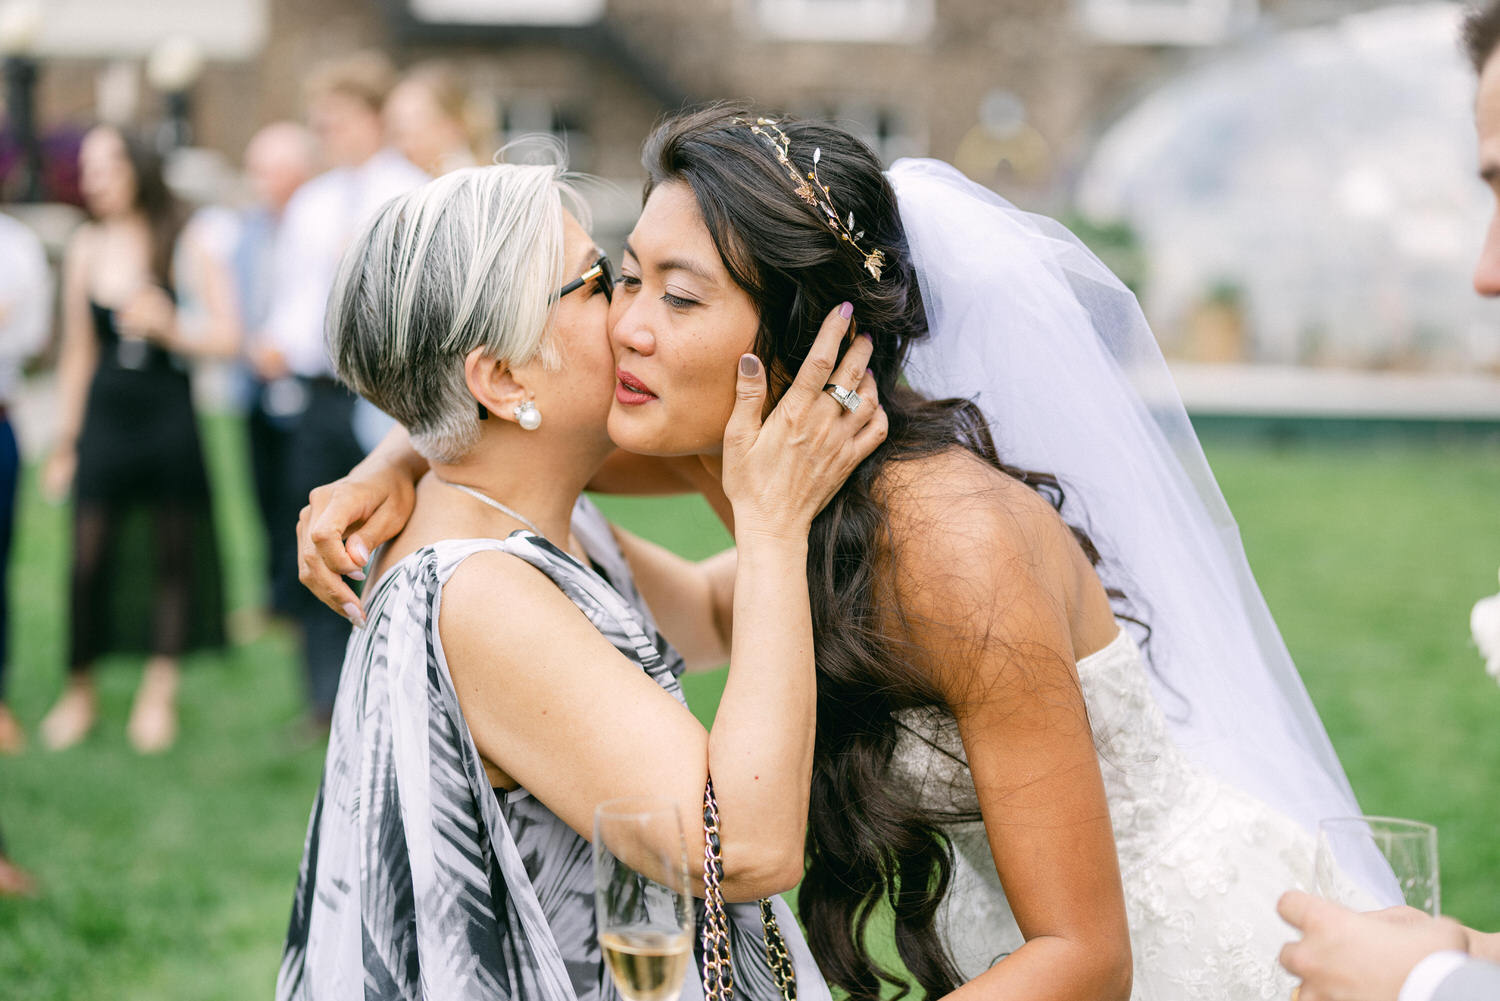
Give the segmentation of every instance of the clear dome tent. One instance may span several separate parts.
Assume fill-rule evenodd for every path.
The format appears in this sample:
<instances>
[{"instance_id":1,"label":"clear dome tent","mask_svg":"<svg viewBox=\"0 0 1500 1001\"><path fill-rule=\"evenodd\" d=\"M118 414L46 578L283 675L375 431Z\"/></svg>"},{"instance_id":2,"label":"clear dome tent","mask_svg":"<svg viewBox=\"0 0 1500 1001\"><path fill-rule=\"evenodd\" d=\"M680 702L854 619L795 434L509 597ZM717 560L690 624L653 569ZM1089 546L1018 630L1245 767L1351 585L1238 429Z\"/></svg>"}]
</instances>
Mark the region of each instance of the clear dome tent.
<instances>
[{"instance_id":1,"label":"clear dome tent","mask_svg":"<svg viewBox=\"0 0 1500 1001\"><path fill-rule=\"evenodd\" d=\"M1346 17L1334 24L1265 35L1190 69L1153 92L1106 131L1080 177L1077 204L1091 220L1124 220L1134 229L1148 263L1143 302L1168 353L1180 353L1194 309L1218 296L1233 299L1244 324L1242 360L1269 363L1469 370L1500 365L1500 304L1479 300L1468 280L1491 208L1489 193L1476 177L1472 71L1459 47L1460 5L1433 3L1382 8Z\"/></svg>"}]
</instances>

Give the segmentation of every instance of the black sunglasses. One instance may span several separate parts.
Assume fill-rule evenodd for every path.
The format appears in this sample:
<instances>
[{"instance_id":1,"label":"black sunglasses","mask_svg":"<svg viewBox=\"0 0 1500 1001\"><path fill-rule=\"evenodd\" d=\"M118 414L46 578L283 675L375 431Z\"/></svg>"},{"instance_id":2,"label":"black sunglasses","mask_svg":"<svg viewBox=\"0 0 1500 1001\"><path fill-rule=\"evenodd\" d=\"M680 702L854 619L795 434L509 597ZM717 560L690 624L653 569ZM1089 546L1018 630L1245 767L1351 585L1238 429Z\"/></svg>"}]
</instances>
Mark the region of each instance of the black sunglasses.
<instances>
[{"instance_id":1,"label":"black sunglasses","mask_svg":"<svg viewBox=\"0 0 1500 1001\"><path fill-rule=\"evenodd\" d=\"M601 255L590 268L578 278L562 287L558 293L558 299L591 282L597 282L599 290L605 296L606 300L612 302L612 292L616 281L614 271L611 263L606 255Z\"/></svg>"},{"instance_id":2,"label":"black sunglasses","mask_svg":"<svg viewBox=\"0 0 1500 1001\"><path fill-rule=\"evenodd\" d=\"M612 302L612 293L616 279L612 265L607 256L602 254L591 267L578 278L562 287L556 295L559 299L592 281L598 283L598 287L608 302ZM478 420L487 420L490 414L484 404L478 403Z\"/></svg>"}]
</instances>

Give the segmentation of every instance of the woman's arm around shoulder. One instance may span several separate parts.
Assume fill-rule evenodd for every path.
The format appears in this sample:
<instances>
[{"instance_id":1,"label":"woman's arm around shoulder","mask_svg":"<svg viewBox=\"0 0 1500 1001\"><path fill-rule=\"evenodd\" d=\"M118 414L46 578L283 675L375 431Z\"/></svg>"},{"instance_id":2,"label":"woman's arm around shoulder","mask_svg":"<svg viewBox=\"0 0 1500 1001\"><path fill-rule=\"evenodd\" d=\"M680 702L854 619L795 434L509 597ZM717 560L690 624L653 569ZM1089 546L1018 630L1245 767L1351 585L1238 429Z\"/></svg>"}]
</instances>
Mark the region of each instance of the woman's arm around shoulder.
<instances>
[{"instance_id":1,"label":"woman's arm around shoulder","mask_svg":"<svg viewBox=\"0 0 1500 1001\"><path fill-rule=\"evenodd\" d=\"M1043 496L972 456L953 452L894 465L882 485L891 515L891 543L896 593L910 639L924 652L925 668L957 719L998 875L1027 944L955 993L954 998L1010 998L1105 1001L1130 997L1132 965L1117 853L1076 662L1114 636L1107 598L1070 530Z\"/></svg>"},{"instance_id":2,"label":"woman's arm around shoulder","mask_svg":"<svg viewBox=\"0 0 1500 1001\"><path fill-rule=\"evenodd\" d=\"M690 871L701 894L701 869L690 862L703 856L701 806L711 758L709 734L687 709L612 645L550 579L530 565L501 551L479 552L462 563L444 587L439 632L459 702L481 756L514 783L524 787L581 836L591 838L594 807L604 800L625 796L652 796L676 801L683 824ZM800 842L781 811L737 809L746 794L734 769L720 766L714 772L720 792L726 899L753 899L790 888L801 876ZM768 794L797 801L794 776L781 774L774 754L757 765L754 783ZM749 766L759 752L740 743L733 752Z\"/></svg>"},{"instance_id":3,"label":"woman's arm around shoulder","mask_svg":"<svg viewBox=\"0 0 1500 1001\"><path fill-rule=\"evenodd\" d=\"M594 808L604 800L627 796L653 796L677 802L689 859L702 857L703 837L699 818L708 762L708 734L695 718L636 664L619 652L549 578L525 562L498 550L469 556L455 571L443 589L439 629L443 649L462 710L481 756L503 775L501 784L523 786L582 837L591 838ZM742 840L735 850L740 889L751 894L769 892L754 869L756 830L741 827Z\"/></svg>"}]
</instances>

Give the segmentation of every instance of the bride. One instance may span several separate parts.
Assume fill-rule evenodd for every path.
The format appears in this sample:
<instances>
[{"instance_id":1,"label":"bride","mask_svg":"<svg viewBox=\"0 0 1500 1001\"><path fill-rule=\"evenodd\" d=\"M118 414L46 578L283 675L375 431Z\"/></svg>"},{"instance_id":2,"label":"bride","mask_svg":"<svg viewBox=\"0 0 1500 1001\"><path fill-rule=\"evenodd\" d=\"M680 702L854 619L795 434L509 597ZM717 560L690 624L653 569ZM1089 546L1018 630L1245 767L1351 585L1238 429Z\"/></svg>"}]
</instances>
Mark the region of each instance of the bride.
<instances>
[{"instance_id":1,"label":"bride","mask_svg":"<svg viewBox=\"0 0 1500 1001\"><path fill-rule=\"evenodd\" d=\"M610 318L618 382L608 430L621 449L659 461L616 455L594 483L608 490L700 489L725 513L711 449L722 436L738 356L751 349L765 360L773 397L788 386L830 305L847 298L874 346L870 367L889 421L889 436L813 522L807 567L817 648L818 711L805 876L798 900L810 947L829 982L863 1000L912 978L925 996L1091 999L1242 999L1286 996L1293 984L1274 962L1286 934L1273 909L1285 887L1311 884L1312 830L1319 816L1357 812L1346 780L1249 572L1233 525L1133 296L1060 225L1022 212L937 161L901 161L887 174L859 140L825 123L764 120L743 109L715 107L666 120L645 144L649 197L628 242ZM409 459L396 441L304 511L304 544L321 543L303 578L336 606L353 596L328 575L358 570L349 553L379 541L407 516ZM889 905L902 969L892 969L868 946L871 918Z\"/></svg>"}]
</instances>

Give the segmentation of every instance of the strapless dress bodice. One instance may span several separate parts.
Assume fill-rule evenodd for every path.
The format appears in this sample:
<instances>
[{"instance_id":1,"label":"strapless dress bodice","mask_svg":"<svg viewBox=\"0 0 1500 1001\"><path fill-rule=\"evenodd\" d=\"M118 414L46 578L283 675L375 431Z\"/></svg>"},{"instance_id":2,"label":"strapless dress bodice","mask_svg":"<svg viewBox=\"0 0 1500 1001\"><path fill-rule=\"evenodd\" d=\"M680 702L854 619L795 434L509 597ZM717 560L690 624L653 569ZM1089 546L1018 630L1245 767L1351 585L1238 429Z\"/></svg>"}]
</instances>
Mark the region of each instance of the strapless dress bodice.
<instances>
[{"instance_id":1,"label":"strapless dress bodice","mask_svg":"<svg viewBox=\"0 0 1500 1001\"><path fill-rule=\"evenodd\" d=\"M1135 966L1133 1001L1226 1001L1286 997L1294 983L1276 964L1276 954L1291 934L1274 913L1275 900L1287 889L1312 886L1313 840L1297 822L1204 771L1175 745L1153 691L1143 655L1131 636L1123 628L1111 643L1077 662L1078 675L1102 774L1119 857ZM957 723L944 708L925 708L898 712L900 734L892 763L892 780L934 815L961 818L942 823L955 851L954 874L937 921L958 970L970 980L1024 944L995 868Z\"/></svg>"}]
</instances>

